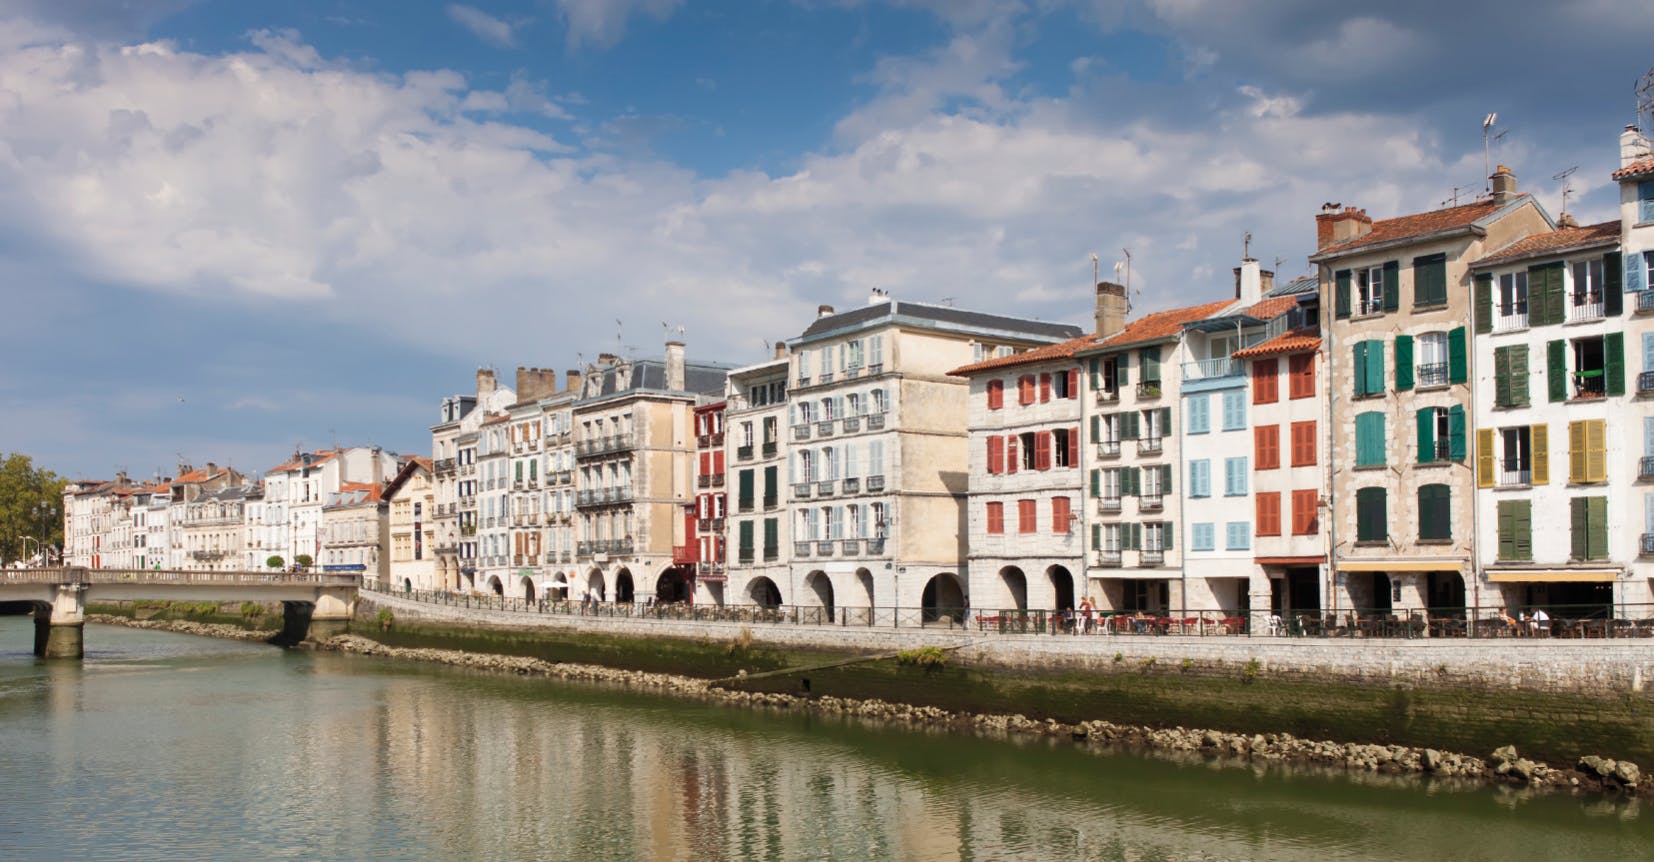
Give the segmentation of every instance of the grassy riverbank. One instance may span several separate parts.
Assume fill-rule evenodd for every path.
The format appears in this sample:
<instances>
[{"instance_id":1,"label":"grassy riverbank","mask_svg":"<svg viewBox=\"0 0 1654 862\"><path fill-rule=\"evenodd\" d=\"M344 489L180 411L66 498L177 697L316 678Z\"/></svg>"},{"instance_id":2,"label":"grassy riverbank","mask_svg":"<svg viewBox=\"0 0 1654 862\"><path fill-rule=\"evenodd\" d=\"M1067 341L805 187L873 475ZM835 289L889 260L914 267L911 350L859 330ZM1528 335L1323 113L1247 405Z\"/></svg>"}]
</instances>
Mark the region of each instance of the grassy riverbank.
<instances>
[{"instance_id":1,"label":"grassy riverbank","mask_svg":"<svg viewBox=\"0 0 1654 862\"><path fill-rule=\"evenodd\" d=\"M86 613L137 620L181 621L234 627L253 632L273 634L282 629L283 617L280 604L252 603L183 602L163 601L118 601L114 602L88 602Z\"/></svg>"}]
</instances>

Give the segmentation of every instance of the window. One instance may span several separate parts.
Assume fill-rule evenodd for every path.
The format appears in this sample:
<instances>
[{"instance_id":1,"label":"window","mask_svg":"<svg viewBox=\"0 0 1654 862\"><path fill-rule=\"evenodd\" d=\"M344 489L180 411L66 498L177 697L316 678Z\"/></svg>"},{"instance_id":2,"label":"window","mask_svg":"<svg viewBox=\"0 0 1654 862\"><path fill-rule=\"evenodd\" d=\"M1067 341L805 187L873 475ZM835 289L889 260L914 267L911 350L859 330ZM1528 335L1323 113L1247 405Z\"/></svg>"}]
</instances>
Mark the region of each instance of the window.
<instances>
[{"instance_id":1,"label":"window","mask_svg":"<svg viewBox=\"0 0 1654 862\"><path fill-rule=\"evenodd\" d=\"M1568 321L1579 321L1601 319L1604 315L1603 260L1599 257L1575 262L1570 266L1571 282L1569 296Z\"/></svg>"},{"instance_id":2,"label":"window","mask_svg":"<svg viewBox=\"0 0 1654 862\"><path fill-rule=\"evenodd\" d=\"M1139 354L1141 385L1158 387L1161 381L1160 368L1160 347L1148 347L1141 350Z\"/></svg>"},{"instance_id":3,"label":"window","mask_svg":"<svg viewBox=\"0 0 1654 862\"><path fill-rule=\"evenodd\" d=\"M986 503L986 533L991 534L1004 534L1004 502L992 501Z\"/></svg>"},{"instance_id":4,"label":"window","mask_svg":"<svg viewBox=\"0 0 1654 862\"><path fill-rule=\"evenodd\" d=\"M1357 489L1357 542L1384 542L1388 541L1387 524L1387 510L1386 489L1381 486Z\"/></svg>"},{"instance_id":5,"label":"window","mask_svg":"<svg viewBox=\"0 0 1654 862\"><path fill-rule=\"evenodd\" d=\"M1369 340L1356 343L1353 347L1354 369L1354 395L1359 396L1384 394L1384 345L1382 340Z\"/></svg>"},{"instance_id":6,"label":"window","mask_svg":"<svg viewBox=\"0 0 1654 862\"><path fill-rule=\"evenodd\" d=\"M1497 347L1494 352L1495 405L1499 407L1527 406L1529 402L1528 367L1528 348L1526 344Z\"/></svg>"},{"instance_id":7,"label":"window","mask_svg":"<svg viewBox=\"0 0 1654 862\"><path fill-rule=\"evenodd\" d=\"M740 511L747 512L753 510L755 503L755 471L751 469L745 469L738 472L738 506Z\"/></svg>"},{"instance_id":8,"label":"window","mask_svg":"<svg viewBox=\"0 0 1654 862\"><path fill-rule=\"evenodd\" d=\"M1018 379L1018 404L1025 406L1034 403L1036 399L1036 378L1032 375L1024 375Z\"/></svg>"},{"instance_id":9,"label":"window","mask_svg":"<svg viewBox=\"0 0 1654 862\"><path fill-rule=\"evenodd\" d=\"M1261 492L1256 496L1255 507L1255 517L1257 525L1257 535L1262 536L1279 536L1281 532L1281 496L1279 492Z\"/></svg>"},{"instance_id":10,"label":"window","mask_svg":"<svg viewBox=\"0 0 1654 862\"><path fill-rule=\"evenodd\" d=\"M1205 459L1189 461L1189 496L1199 498L1210 497L1210 461Z\"/></svg>"},{"instance_id":11,"label":"window","mask_svg":"<svg viewBox=\"0 0 1654 862\"><path fill-rule=\"evenodd\" d=\"M1289 357L1289 398L1294 399L1315 397L1315 353L1301 353Z\"/></svg>"},{"instance_id":12,"label":"window","mask_svg":"<svg viewBox=\"0 0 1654 862\"><path fill-rule=\"evenodd\" d=\"M1253 387L1253 404L1273 403L1278 400L1278 359L1270 358L1253 360L1251 364L1251 375Z\"/></svg>"},{"instance_id":13,"label":"window","mask_svg":"<svg viewBox=\"0 0 1654 862\"><path fill-rule=\"evenodd\" d=\"M1190 551L1211 551L1215 549L1215 524L1208 522L1203 523L1195 523L1190 525Z\"/></svg>"},{"instance_id":14,"label":"window","mask_svg":"<svg viewBox=\"0 0 1654 862\"><path fill-rule=\"evenodd\" d=\"M1075 397L1077 370L1055 372L1053 376L1053 395L1059 399L1067 399Z\"/></svg>"},{"instance_id":15,"label":"window","mask_svg":"<svg viewBox=\"0 0 1654 862\"><path fill-rule=\"evenodd\" d=\"M1432 306L1445 304L1447 300L1446 254L1436 254L1413 259L1413 281L1415 306Z\"/></svg>"},{"instance_id":16,"label":"window","mask_svg":"<svg viewBox=\"0 0 1654 862\"><path fill-rule=\"evenodd\" d=\"M1203 434L1209 432L1209 417L1210 397L1205 393L1188 397L1186 410L1187 414L1188 434Z\"/></svg>"},{"instance_id":17,"label":"window","mask_svg":"<svg viewBox=\"0 0 1654 862\"><path fill-rule=\"evenodd\" d=\"M1316 420L1306 420L1292 423L1290 427L1291 443L1290 455L1292 467L1311 466L1317 464L1316 427Z\"/></svg>"},{"instance_id":18,"label":"window","mask_svg":"<svg viewBox=\"0 0 1654 862\"><path fill-rule=\"evenodd\" d=\"M1052 431L1052 466L1064 468L1078 467L1080 462L1079 453L1080 432L1078 427L1072 428L1060 428Z\"/></svg>"},{"instance_id":19,"label":"window","mask_svg":"<svg viewBox=\"0 0 1654 862\"><path fill-rule=\"evenodd\" d=\"M1451 539L1451 492L1449 486L1444 484L1430 484L1420 486L1417 492L1419 520L1419 541L1445 541Z\"/></svg>"},{"instance_id":20,"label":"window","mask_svg":"<svg viewBox=\"0 0 1654 862\"><path fill-rule=\"evenodd\" d=\"M987 472L991 475L1003 473L1005 469L1004 455L1005 457L1004 438L999 435L990 435L987 439Z\"/></svg>"},{"instance_id":21,"label":"window","mask_svg":"<svg viewBox=\"0 0 1654 862\"><path fill-rule=\"evenodd\" d=\"M1100 478L1101 482L1100 495L1101 499L1118 502L1122 494L1122 468L1108 468L1100 471Z\"/></svg>"},{"instance_id":22,"label":"window","mask_svg":"<svg viewBox=\"0 0 1654 862\"><path fill-rule=\"evenodd\" d=\"M1019 523L1019 532L1025 534L1037 532L1037 512L1036 501L1032 499L1022 499L1018 501Z\"/></svg>"},{"instance_id":23,"label":"window","mask_svg":"<svg viewBox=\"0 0 1654 862\"><path fill-rule=\"evenodd\" d=\"M1050 373L1041 373L1039 376L1039 399L1040 403L1046 403L1050 401L1052 397L1052 382Z\"/></svg>"},{"instance_id":24,"label":"window","mask_svg":"<svg viewBox=\"0 0 1654 862\"><path fill-rule=\"evenodd\" d=\"M1506 428L1499 431L1499 444L1497 482L1499 486L1523 486L1532 484L1532 456L1531 431L1528 426L1516 428Z\"/></svg>"},{"instance_id":25,"label":"window","mask_svg":"<svg viewBox=\"0 0 1654 862\"><path fill-rule=\"evenodd\" d=\"M987 402L987 406L989 410L998 410L1003 408L1004 382L1002 379L993 379L988 381L986 390Z\"/></svg>"},{"instance_id":26,"label":"window","mask_svg":"<svg viewBox=\"0 0 1654 862\"><path fill-rule=\"evenodd\" d=\"M1225 496L1243 496L1247 494L1248 476L1247 459L1243 457L1225 458Z\"/></svg>"},{"instance_id":27,"label":"window","mask_svg":"<svg viewBox=\"0 0 1654 862\"><path fill-rule=\"evenodd\" d=\"M1376 314L1384 310L1385 278L1385 269L1381 267L1372 267L1356 271L1357 302L1356 315Z\"/></svg>"},{"instance_id":28,"label":"window","mask_svg":"<svg viewBox=\"0 0 1654 862\"><path fill-rule=\"evenodd\" d=\"M764 535L763 553L766 560L776 560L779 556L779 518L768 518L763 521Z\"/></svg>"},{"instance_id":29,"label":"window","mask_svg":"<svg viewBox=\"0 0 1654 862\"><path fill-rule=\"evenodd\" d=\"M1601 560L1607 558L1607 497L1577 497L1570 500L1571 530L1571 558L1575 560Z\"/></svg>"},{"instance_id":30,"label":"window","mask_svg":"<svg viewBox=\"0 0 1654 862\"><path fill-rule=\"evenodd\" d=\"M1569 422L1569 453L1570 459L1569 482L1577 484L1592 484L1606 481L1606 459L1605 420L1578 420Z\"/></svg>"},{"instance_id":31,"label":"window","mask_svg":"<svg viewBox=\"0 0 1654 862\"><path fill-rule=\"evenodd\" d=\"M1172 529L1169 523L1160 522L1158 523L1148 523L1141 525L1143 536L1140 550L1152 552L1162 552L1172 548Z\"/></svg>"},{"instance_id":32,"label":"window","mask_svg":"<svg viewBox=\"0 0 1654 862\"><path fill-rule=\"evenodd\" d=\"M1463 407L1455 404L1453 408L1429 407L1419 409L1416 413L1418 443L1417 456L1418 463L1434 463L1462 459L1464 447Z\"/></svg>"},{"instance_id":33,"label":"window","mask_svg":"<svg viewBox=\"0 0 1654 862\"><path fill-rule=\"evenodd\" d=\"M1072 532L1071 505L1071 499L1066 496L1052 497L1052 533L1067 534Z\"/></svg>"},{"instance_id":34,"label":"window","mask_svg":"<svg viewBox=\"0 0 1654 862\"><path fill-rule=\"evenodd\" d=\"M1318 531L1318 493L1312 489L1307 490L1293 490L1292 495L1292 535L1315 535Z\"/></svg>"},{"instance_id":35,"label":"window","mask_svg":"<svg viewBox=\"0 0 1654 862\"><path fill-rule=\"evenodd\" d=\"M1021 452L1021 468L1025 470L1046 469L1044 465L1048 463L1049 451L1048 439L1044 433L1026 432L1020 435L1019 441Z\"/></svg>"},{"instance_id":36,"label":"window","mask_svg":"<svg viewBox=\"0 0 1654 862\"><path fill-rule=\"evenodd\" d=\"M1280 425L1266 425L1254 428L1254 444L1256 465L1258 470L1274 469L1280 467L1280 455L1279 451L1280 435Z\"/></svg>"},{"instance_id":37,"label":"window","mask_svg":"<svg viewBox=\"0 0 1654 862\"><path fill-rule=\"evenodd\" d=\"M1222 393L1223 419L1223 427L1224 431L1237 430L1243 430L1246 426L1246 403L1244 390L1229 390Z\"/></svg>"},{"instance_id":38,"label":"window","mask_svg":"<svg viewBox=\"0 0 1654 862\"><path fill-rule=\"evenodd\" d=\"M1385 415L1380 412L1374 411L1356 415L1355 423L1356 441L1356 467L1379 466L1386 464L1385 441Z\"/></svg>"},{"instance_id":39,"label":"window","mask_svg":"<svg viewBox=\"0 0 1654 862\"><path fill-rule=\"evenodd\" d=\"M1498 294L1493 327L1495 331L1507 331L1527 328L1529 324L1528 311L1528 273L1524 271L1499 275L1498 280Z\"/></svg>"},{"instance_id":40,"label":"window","mask_svg":"<svg viewBox=\"0 0 1654 862\"><path fill-rule=\"evenodd\" d=\"M1438 332L1422 333L1417 338L1417 353L1416 382L1419 387L1425 387L1446 385L1449 380L1447 341L1446 333Z\"/></svg>"},{"instance_id":41,"label":"window","mask_svg":"<svg viewBox=\"0 0 1654 862\"><path fill-rule=\"evenodd\" d=\"M1498 559L1503 561L1532 559L1531 524L1531 500L1500 500L1497 507Z\"/></svg>"},{"instance_id":42,"label":"window","mask_svg":"<svg viewBox=\"0 0 1654 862\"><path fill-rule=\"evenodd\" d=\"M1250 525L1248 521L1226 522L1226 538L1225 549L1233 551L1250 549Z\"/></svg>"},{"instance_id":43,"label":"window","mask_svg":"<svg viewBox=\"0 0 1654 862\"><path fill-rule=\"evenodd\" d=\"M1654 180L1639 181L1637 198L1638 202L1637 223L1649 223L1654 222Z\"/></svg>"}]
</instances>

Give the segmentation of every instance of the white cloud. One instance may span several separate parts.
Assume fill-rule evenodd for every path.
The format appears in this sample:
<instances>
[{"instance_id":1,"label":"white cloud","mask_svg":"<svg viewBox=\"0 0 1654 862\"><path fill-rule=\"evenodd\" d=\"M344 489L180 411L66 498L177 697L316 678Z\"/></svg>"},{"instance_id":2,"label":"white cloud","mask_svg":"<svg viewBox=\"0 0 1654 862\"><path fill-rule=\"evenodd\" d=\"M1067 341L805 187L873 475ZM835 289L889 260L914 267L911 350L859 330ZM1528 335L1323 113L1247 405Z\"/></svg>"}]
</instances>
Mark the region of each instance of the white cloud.
<instances>
[{"instance_id":1,"label":"white cloud","mask_svg":"<svg viewBox=\"0 0 1654 862\"><path fill-rule=\"evenodd\" d=\"M514 25L474 7L462 4L450 4L445 8L448 16L480 39L496 46L506 48L515 47L515 29Z\"/></svg>"},{"instance_id":2,"label":"white cloud","mask_svg":"<svg viewBox=\"0 0 1654 862\"><path fill-rule=\"evenodd\" d=\"M586 44L601 48L613 45L624 36L629 21L636 15L645 15L656 20L666 20L683 0L552 0L561 14L567 28L567 42L571 48Z\"/></svg>"}]
</instances>

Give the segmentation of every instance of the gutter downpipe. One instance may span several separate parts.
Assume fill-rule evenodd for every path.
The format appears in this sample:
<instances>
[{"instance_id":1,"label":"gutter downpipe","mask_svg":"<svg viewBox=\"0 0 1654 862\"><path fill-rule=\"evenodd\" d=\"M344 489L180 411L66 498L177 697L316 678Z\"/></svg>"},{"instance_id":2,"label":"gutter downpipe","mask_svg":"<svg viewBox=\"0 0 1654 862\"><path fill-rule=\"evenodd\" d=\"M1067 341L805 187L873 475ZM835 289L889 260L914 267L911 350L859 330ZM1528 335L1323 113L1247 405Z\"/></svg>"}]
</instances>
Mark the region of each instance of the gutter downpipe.
<instances>
[{"instance_id":1,"label":"gutter downpipe","mask_svg":"<svg viewBox=\"0 0 1654 862\"><path fill-rule=\"evenodd\" d=\"M1328 421L1325 433L1327 448L1326 466L1327 514L1326 562L1328 573L1326 581L1329 594L1324 603L1330 602L1329 606L1335 617L1337 612L1337 592L1338 570L1336 565L1337 529L1334 502L1335 497L1333 484L1336 473L1334 462L1334 429L1336 421L1337 388L1334 384L1334 366L1336 354L1336 341L1333 323L1336 319L1335 303L1323 303L1320 312L1326 316L1327 324L1323 327L1325 348L1327 352L1327 365L1326 384L1328 391ZM1324 262L1318 266L1318 279L1331 271Z\"/></svg>"}]
</instances>

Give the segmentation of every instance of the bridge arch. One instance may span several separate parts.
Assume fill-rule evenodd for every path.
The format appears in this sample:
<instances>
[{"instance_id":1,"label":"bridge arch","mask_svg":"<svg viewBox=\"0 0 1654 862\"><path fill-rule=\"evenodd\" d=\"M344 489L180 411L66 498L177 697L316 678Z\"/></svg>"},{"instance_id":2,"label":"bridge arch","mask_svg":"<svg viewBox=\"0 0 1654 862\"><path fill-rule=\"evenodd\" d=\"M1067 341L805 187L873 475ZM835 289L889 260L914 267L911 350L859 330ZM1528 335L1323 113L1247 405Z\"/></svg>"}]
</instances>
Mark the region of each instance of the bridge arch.
<instances>
[{"instance_id":1,"label":"bridge arch","mask_svg":"<svg viewBox=\"0 0 1654 862\"><path fill-rule=\"evenodd\" d=\"M635 587L632 574L629 568L623 567L616 573L614 602L630 604L636 602Z\"/></svg>"},{"instance_id":2,"label":"bridge arch","mask_svg":"<svg viewBox=\"0 0 1654 862\"><path fill-rule=\"evenodd\" d=\"M654 596L656 603L675 603L688 602L692 600L694 589L693 569L689 566L675 564L664 569L656 578Z\"/></svg>"},{"instance_id":3,"label":"bridge arch","mask_svg":"<svg viewBox=\"0 0 1654 862\"><path fill-rule=\"evenodd\" d=\"M820 621L831 622L834 618L835 600L833 583L827 573L821 570L814 570L805 578L805 586L804 603L814 608L821 608L824 612Z\"/></svg>"}]
</instances>

